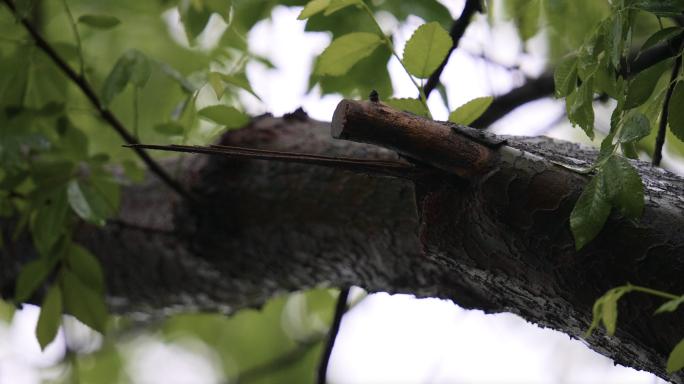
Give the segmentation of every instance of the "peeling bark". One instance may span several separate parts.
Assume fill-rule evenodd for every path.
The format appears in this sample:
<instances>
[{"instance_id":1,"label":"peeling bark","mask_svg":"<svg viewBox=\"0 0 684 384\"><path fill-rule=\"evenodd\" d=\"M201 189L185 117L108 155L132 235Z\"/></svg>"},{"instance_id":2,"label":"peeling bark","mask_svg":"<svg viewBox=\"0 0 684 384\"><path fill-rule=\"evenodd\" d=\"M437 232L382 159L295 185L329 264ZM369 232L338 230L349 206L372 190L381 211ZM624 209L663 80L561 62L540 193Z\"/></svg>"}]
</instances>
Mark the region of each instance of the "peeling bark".
<instances>
[{"instance_id":1,"label":"peeling bark","mask_svg":"<svg viewBox=\"0 0 684 384\"><path fill-rule=\"evenodd\" d=\"M431 133L442 138L436 147L459 144L463 150L451 151L452 163L435 147L423 147L401 136L404 130L396 129L371 141L394 150L330 138L330 124L313 121L300 112L277 119L267 115L255 119L249 127L223 135L218 144L268 150L384 160L404 160L435 171L431 177L415 183L401 179L368 177L317 166L201 155L187 156L181 183L206 202L201 205L182 200L151 175L144 184L125 187L120 217L101 230L85 225L77 229L76 240L98 255L106 269L109 308L116 313L136 314L138 318L159 317L182 311L216 311L228 314L245 307L257 307L276 296L311 287L359 285L371 292L382 291L448 299L466 308L495 312L512 311L530 321L582 339L590 323L592 303L608 289L628 282L674 293L684 293L684 284L680 278L683 218L680 196L684 183L680 177L644 163L634 162L645 180L646 207L639 229L614 211L601 234L577 253L568 224L571 209L590 177L573 173L553 163L589 164L599 152L589 147L547 138L501 138L474 133L466 127L433 123ZM620 301L617 334L611 338L601 329L586 341L590 347L622 364L649 371L680 384L684 375L666 375L664 363L672 347L683 337L683 314L651 315L662 300L634 292ZM10 297L19 266L36 256L25 233L20 241L0 249L0 278L4 298ZM370 124L364 129L332 123L337 136L348 127L348 137L361 141L375 129ZM13 223L6 221L0 226L7 239ZM426 121L414 115L398 113L409 122ZM39 291L32 300L38 303L45 291Z\"/></svg>"}]
</instances>

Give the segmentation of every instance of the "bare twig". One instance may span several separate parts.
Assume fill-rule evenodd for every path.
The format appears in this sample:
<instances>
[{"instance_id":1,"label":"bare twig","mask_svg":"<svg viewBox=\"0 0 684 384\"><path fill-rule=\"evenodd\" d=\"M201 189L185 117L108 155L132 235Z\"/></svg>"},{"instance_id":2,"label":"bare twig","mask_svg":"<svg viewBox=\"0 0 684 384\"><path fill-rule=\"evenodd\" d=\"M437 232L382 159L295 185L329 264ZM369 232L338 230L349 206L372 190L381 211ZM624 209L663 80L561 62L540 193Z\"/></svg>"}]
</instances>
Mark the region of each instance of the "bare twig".
<instances>
[{"instance_id":1,"label":"bare twig","mask_svg":"<svg viewBox=\"0 0 684 384\"><path fill-rule=\"evenodd\" d=\"M137 139L132 135L128 131L125 127L109 109L103 109L98 96L84 77L76 73L71 67L40 34L37 29L30 20L23 18L22 23L35 41L36 45L44 51L53 61L81 90L87 97L99 112L101 117L110 124L125 141L130 144L138 144ZM146 163L150 170L163 180L167 185L186 198L195 201L199 201L198 197L186 190L177 182L168 175L142 148L134 148L141 159ZM16 10L13 0L3 0L14 14Z\"/></svg>"},{"instance_id":2,"label":"bare twig","mask_svg":"<svg viewBox=\"0 0 684 384\"><path fill-rule=\"evenodd\" d=\"M459 19L455 20L450 31L450 35L453 41L453 44L449 52L439 67L430 75L424 88L425 97L429 97L430 93L434 90L439 82L440 77L454 49L457 47L460 40L469 24L472 17L475 12L481 12L480 0L467 0L463 11Z\"/></svg>"},{"instance_id":3,"label":"bare twig","mask_svg":"<svg viewBox=\"0 0 684 384\"><path fill-rule=\"evenodd\" d=\"M340 328L342 318L347 309L347 305L350 288L346 287L341 290L338 299L335 311L333 322L327 336L325 347L321 357L316 384L326 384L327 370L329 362L338 332Z\"/></svg>"},{"instance_id":4,"label":"bare twig","mask_svg":"<svg viewBox=\"0 0 684 384\"><path fill-rule=\"evenodd\" d=\"M318 155L260 150L216 145L202 146L166 145L167 146L135 144L125 146L127 147L153 149L166 151L220 155L236 158L276 161L315 165L339 169L355 173L372 176L404 178L415 181L419 181L435 173L433 169L416 167L396 161L373 160L326 156Z\"/></svg>"},{"instance_id":5,"label":"bare twig","mask_svg":"<svg viewBox=\"0 0 684 384\"><path fill-rule=\"evenodd\" d=\"M665 142L668 114L668 107L670 99L676 84L675 80L679 73L682 63L682 57L678 56L674 64L670 80L670 84L666 94L660 118L659 130L656 138L654 151L651 164L659 167L662 159L662 150ZM684 41L680 47L680 52L684 47Z\"/></svg>"}]
</instances>

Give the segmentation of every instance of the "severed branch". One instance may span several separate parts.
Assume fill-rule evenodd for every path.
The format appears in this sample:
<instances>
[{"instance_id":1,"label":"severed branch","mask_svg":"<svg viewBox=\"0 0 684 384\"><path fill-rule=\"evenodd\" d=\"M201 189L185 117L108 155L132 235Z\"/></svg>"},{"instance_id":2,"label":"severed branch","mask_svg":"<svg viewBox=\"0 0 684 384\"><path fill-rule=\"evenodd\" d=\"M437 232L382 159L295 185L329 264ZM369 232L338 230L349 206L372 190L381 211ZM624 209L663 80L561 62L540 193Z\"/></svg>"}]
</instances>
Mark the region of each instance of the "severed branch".
<instances>
[{"instance_id":1,"label":"severed branch","mask_svg":"<svg viewBox=\"0 0 684 384\"><path fill-rule=\"evenodd\" d=\"M30 20L23 18L22 23L27 30L34 39L37 46L43 50L53 61L81 90L99 112L101 117L110 124L115 131L129 144L138 144L137 140L125 127L118 119L111 110L102 108L99 98L84 76L78 74L71 67L42 36ZM166 185L167 185L184 197L194 201L199 199L176 182L171 176L141 148L134 148L140 158L146 163L150 170L163 180ZM3 0L12 12L16 13L15 5L13 0Z\"/></svg>"}]
</instances>

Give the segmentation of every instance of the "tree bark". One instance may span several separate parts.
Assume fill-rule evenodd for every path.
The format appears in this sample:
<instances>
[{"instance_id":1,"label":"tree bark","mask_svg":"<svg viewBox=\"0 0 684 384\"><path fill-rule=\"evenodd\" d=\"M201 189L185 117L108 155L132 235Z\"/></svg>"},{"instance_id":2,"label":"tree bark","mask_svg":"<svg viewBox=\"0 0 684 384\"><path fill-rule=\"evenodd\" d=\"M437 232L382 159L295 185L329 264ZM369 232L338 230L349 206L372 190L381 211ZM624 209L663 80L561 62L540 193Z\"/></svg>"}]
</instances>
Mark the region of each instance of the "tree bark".
<instances>
[{"instance_id":1,"label":"tree bark","mask_svg":"<svg viewBox=\"0 0 684 384\"><path fill-rule=\"evenodd\" d=\"M371 292L382 291L448 299L465 308L496 312L513 312L534 323L583 339L589 326L593 301L611 288L628 282L678 294L684 292L680 274L684 221L680 196L684 179L645 163L633 162L644 178L646 205L639 229L614 211L600 235L577 253L569 227L569 216L577 198L590 179L554 164L589 165L599 152L593 148L547 138L498 137L462 126L438 123L391 109L382 103L342 101L331 126L335 136L387 146L393 150L330 138L330 123L315 122L300 111L279 119L267 115L255 118L249 127L223 135L220 145L359 158L403 161L433 170L433 176L416 182L393 178L373 178L317 166L201 155L190 155L180 181L205 201L204 205L181 199L151 175L144 184L124 187L120 217L101 230L85 224L77 230L76 240L98 255L105 268L108 286L108 303L113 313L132 314L136 319L157 318L186 311L215 311L229 314L244 307L258 307L270 298L311 287L358 285ZM664 364L670 351L683 337L684 316L679 312L653 317L653 312L663 301L636 292L620 300L617 333L610 338L602 328L586 341L589 346L620 364L646 370L678 383L684 382L683 374L667 375ZM13 283L22 264L36 256L25 233L19 241L0 249L0 279L4 299L12 296ZM7 240L13 222L4 221L1 228ZM45 290L40 290L31 301L39 302Z\"/></svg>"}]
</instances>

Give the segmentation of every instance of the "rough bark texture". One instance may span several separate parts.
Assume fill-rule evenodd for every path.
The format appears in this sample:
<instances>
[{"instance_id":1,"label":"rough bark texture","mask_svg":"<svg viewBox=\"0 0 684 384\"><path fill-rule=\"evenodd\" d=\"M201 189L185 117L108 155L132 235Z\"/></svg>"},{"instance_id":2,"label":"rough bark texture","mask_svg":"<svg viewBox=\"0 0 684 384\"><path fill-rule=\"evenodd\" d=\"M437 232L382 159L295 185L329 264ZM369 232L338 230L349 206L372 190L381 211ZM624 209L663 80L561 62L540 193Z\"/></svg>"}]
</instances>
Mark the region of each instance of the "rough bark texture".
<instances>
[{"instance_id":1,"label":"rough bark texture","mask_svg":"<svg viewBox=\"0 0 684 384\"><path fill-rule=\"evenodd\" d=\"M614 211L601 235L576 253L568 222L572 207L590 178L567 171L550 161L586 164L598 154L592 148L546 138L479 138L462 126L437 124L434 129L451 136L444 142L462 142L493 155L476 173L459 173L401 144L391 145L413 163L442 170L432 178L415 184L402 179L372 178L316 166L192 155L182 176L183 183L207 202L196 206L177 197L151 175L145 183L125 188L119 223L114 221L101 230L86 225L78 229L76 239L100 257L106 269L109 305L113 312L133 314L138 318L158 317L181 311L217 311L229 314L241 308L259 306L274 296L317 286L360 286L370 291L400 292L452 300L463 307L495 312L512 311L533 322L582 339L591 321L591 306L608 289L628 282L674 293L684 293L681 271L683 204L679 196L684 186L680 177L646 164L635 162L645 180L646 207L639 230ZM654 317L652 313L662 301L640 294L631 294L620 301L617 334L611 338L601 329L586 341L590 347L624 365L650 371L680 384L684 375L666 375L664 362L673 346L683 337L684 316L678 312ZM301 112L278 119L263 115L247 128L224 135L219 144L253 148L374 159L399 159L395 151L330 138L330 124L313 121ZM0 250L0 278L4 297L9 297L19 266L35 256L27 237ZM13 223L2 222L6 239ZM402 114L409 122L418 117ZM41 291L32 300L40 301Z\"/></svg>"}]
</instances>

